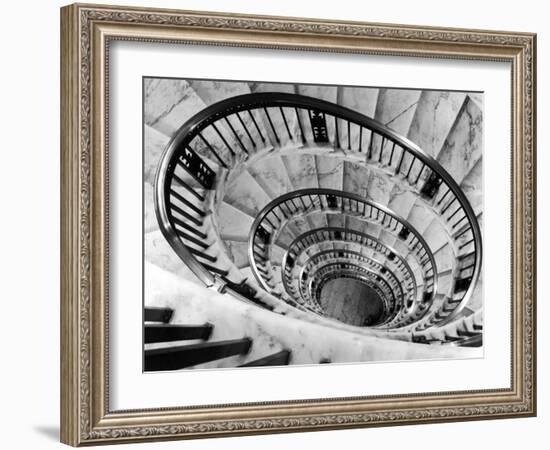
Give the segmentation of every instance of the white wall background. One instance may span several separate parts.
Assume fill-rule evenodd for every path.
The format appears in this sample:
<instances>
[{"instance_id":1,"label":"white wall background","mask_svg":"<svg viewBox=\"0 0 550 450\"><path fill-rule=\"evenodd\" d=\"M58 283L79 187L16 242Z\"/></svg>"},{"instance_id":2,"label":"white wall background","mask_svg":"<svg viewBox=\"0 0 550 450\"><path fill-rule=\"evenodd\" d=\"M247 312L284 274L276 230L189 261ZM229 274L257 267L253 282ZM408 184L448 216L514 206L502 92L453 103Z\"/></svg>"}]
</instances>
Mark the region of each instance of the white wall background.
<instances>
[{"instance_id":1,"label":"white wall background","mask_svg":"<svg viewBox=\"0 0 550 450\"><path fill-rule=\"evenodd\" d=\"M0 395L1 433L2 448L58 448L59 386L59 38L59 7L64 3L56 0L32 1L10 2L2 6L0 91L1 139L0 201L3 207L0 225L0 298L2 302ZM523 447L542 448L550 424L548 380L549 354L545 344L550 338L544 319L550 312L546 297L549 290L542 282L548 269L548 260L543 258L549 242L546 232L549 226L550 212L544 202L544 192L550 192L550 179L543 174L549 168L547 123L550 119L550 99L547 81L550 77L550 32L547 27L548 13L544 3L533 0L489 2L466 0L459 2L389 0L382 2L282 0L164 0L159 2L134 0L129 3L135 5L367 21L530 31L538 33L538 105L539 241L539 331L539 416L535 418L311 433L150 444L143 444L139 448L235 449L318 448L381 446L385 448L454 449L494 447L502 450Z\"/></svg>"}]
</instances>

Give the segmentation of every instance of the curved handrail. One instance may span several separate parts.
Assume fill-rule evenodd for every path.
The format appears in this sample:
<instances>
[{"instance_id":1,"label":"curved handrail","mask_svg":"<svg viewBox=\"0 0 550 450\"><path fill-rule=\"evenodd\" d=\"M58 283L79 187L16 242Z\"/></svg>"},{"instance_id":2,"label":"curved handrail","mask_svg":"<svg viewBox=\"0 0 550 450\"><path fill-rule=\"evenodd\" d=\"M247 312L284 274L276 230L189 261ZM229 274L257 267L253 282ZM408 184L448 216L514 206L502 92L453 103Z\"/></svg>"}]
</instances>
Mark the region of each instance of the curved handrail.
<instances>
[{"instance_id":1,"label":"curved handrail","mask_svg":"<svg viewBox=\"0 0 550 450\"><path fill-rule=\"evenodd\" d=\"M322 257L328 255L332 255L332 260L346 260L353 261L358 260L367 264L377 266L388 274L388 277L392 279L398 290L397 298L403 299L404 295L401 283L393 271L373 258L371 258L359 252L346 249L332 249L319 252L310 257L301 269L297 280L303 280L310 271L312 267L327 260ZM386 278L384 273L380 271L379 276L385 279L387 283L391 286L390 282ZM338 256L341 254L349 256Z\"/></svg>"},{"instance_id":2,"label":"curved handrail","mask_svg":"<svg viewBox=\"0 0 550 450\"><path fill-rule=\"evenodd\" d=\"M263 226L265 231L263 223L270 214L274 214L274 210L284 203L305 197L316 197L320 199L319 204L313 203L302 214L323 210L322 199L327 198L342 199L342 205L345 203L343 199L348 199L351 206L355 202L356 210L353 215L363 220L381 225L398 235L401 230L405 229L414 236L415 242L411 239L412 252L417 254L422 259L426 257L428 261L421 266L427 279L432 278L432 296L437 290L437 267L432 252L424 239L411 223L384 206L353 193L339 191L333 189L311 188L290 192L279 197L268 203L256 217L250 229L248 243L248 255L251 269L259 284L265 289L269 289L258 270L255 253L259 227ZM345 215L349 214L344 206L339 211ZM283 271L286 266L286 257L282 263ZM369 215L365 214L369 206ZM431 270L431 275L427 275Z\"/></svg>"},{"instance_id":3,"label":"curved handrail","mask_svg":"<svg viewBox=\"0 0 550 450\"><path fill-rule=\"evenodd\" d=\"M299 252L303 253L310 247L326 241L324 238L318 241L308 238L313 237L322 236L325 232L329 234L334 234L334 238L330 238L330 240L346 242L345 235L347 234L359 236L367 242L373 242L375 245L371 248L379 248L389 254L393 254L403 268L404 272L408 274L413 284L414 291L413 298L417 299L417 289L415 280L412 269L408 263L396 250L370 235L359 231L345 228L333 227L326 227L311 230L297 237L290 245L283 257L283 261L281 266L282 280L286 290L289 291L289 281L286 275L286 271L288 256L293 248L301 241L307 241L309 245ZM298 254L294 257L298 261ZM342 237L337 238L338 233ZM353 243L359 243L354 241Z\"/></svg>"},{"instance_id":4,"label":"curved handrail","mask_svg":"<svg viewBox=\"0 0 550 450\"><path fill-rule=\"evenodd\" d=\"M210 285L215 282L215 276L206 269L186 247L176 233L173 219L167 206L169 202L171 180L177 160L192 141L206 128L227 117L240 112L272 107L279 108L285 107L297 109L312 111L320 111L335 118L335 145L342 147L338 133L338 119L347 121L349 127L351 123L360 127L360 132L365 128L382 137L382 144L380 148L380 160L384 149L384 141L393 143L391 158L397 145L402 150L396 174L406 175L400 171L405 155L410 155L411 161L406 176L407 181L415 162L420 161L415 185L425 170L429 177L436 174L432 184L437 189L443 183L448 189L444 196L451 195L448 199L447 207L456 201L465 215L453 224L453 229L466 217L469 227L462 227L462 230L471 231L474 249L472 253L474 257L473 272L463 282L467 284L467 288L460 302L440 324L446 323L460 313L471 297L481 270L482 249L481 234L477 220L472 208L464 194L449 173L434 159L405 137L400 136L388 127L351 109L315 98L300 95L274 92L266 93L246 94L223 100L204 109L184 123L170 141L165 150L155 178L155 209L161 232L178 255L205 284ZM211 149L222 167L227 168L233 162L224 160ZM463 235L464 231L458 231L456 235ZM348 133L348 149L351 147ZM362 151L361 142L358 151ZM305 136L301 129L303 141ZM369 158L372 152L369 148Z\"/></svg>"},{"instance_id":5,"label":"curved handrail","mask_svg":"<svg viewBox=\"0 0 550 450\"><path fill-rule=\"evenodd\" d=\"M355 263L345 263L330 261L325 264L317 267L310 283L313 282L317 283L322 281L322 278L317 281L318 277L318 274L324 271L328 273L328 269L332 267L341 268L344 270L348 270L355 271L359 273L368 274L368 278L377 281L379 274L375 271ZM382 283L386 289L391 294L392 300L392 309L394 309L397 303L397 299L393 290L389 284L386 280L382 279ZM387 294L384 289L380 288L381 291Z\"/></svg>"}]
</instances>

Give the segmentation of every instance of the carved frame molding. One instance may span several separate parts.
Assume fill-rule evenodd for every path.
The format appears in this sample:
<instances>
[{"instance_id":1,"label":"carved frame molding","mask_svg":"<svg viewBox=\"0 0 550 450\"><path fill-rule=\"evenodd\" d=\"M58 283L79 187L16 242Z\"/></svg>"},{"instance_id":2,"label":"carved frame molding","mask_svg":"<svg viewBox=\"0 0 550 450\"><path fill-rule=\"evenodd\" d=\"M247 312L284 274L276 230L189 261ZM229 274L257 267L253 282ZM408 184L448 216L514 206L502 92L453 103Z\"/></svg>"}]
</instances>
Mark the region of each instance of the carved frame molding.
<instances>
[{"instance_id":1,"label":"carved frame molding","mask_svg":"<svg viewBox=\"0 0 550 450\"><path fill-rule=\"evenodd\" d=\"M134 441L320 430L325 429L529 416L536 415L536 210L535 132L536 38L535 34L319 20L75 4L61 9L61 184L61 275L61 356L61 439L73 446ZM107 269L108 185L108 121L107 100L109 44L113 39L250 47L424 57L506 61L512 66L512 336L512 385L510 389L295 401L115 412L108 410L108 332Z\"/></svg>"}]
</instances>

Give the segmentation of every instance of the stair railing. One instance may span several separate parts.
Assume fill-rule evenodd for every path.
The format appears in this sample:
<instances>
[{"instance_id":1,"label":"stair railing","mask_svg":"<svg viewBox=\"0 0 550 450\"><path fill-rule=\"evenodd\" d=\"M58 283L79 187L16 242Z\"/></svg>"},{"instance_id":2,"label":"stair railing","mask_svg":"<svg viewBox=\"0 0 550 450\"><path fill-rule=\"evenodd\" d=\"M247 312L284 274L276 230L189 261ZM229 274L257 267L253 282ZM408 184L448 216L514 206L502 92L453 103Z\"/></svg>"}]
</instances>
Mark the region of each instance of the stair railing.
<instances>
[{"instance_id":1,"label":"stair railing","mask_svg":"<svg viewBox=\"0 0 550 450\"><path fill-rule=\"evenodd\" d=\"M204 109L184 123L168 144L158 168L155 183L155 209L161 231L176 253L206 285L212 285L229 274L216 266L216 258L208 254L198 242L206 240L199 213L173 193L183 193L199 201L193 205L203 213L207 210L200 207L207 197L175 172L183 168L205 191L214 189L218 172L231 169L238 159L246 158L273 138L279 146L286 139L317 147L330 146L354 153L364 153L366 162L377 165L408 183L436 209L452 232L452 237L460 252L459 259L461 266L453 287L453 303L447 304L449 313L438 317L434 315L434 325L444 325L460 313L471 297L481 269L482 248L479 224L471 206L456 182L441 165L412 142L375 120L347 108L315 98L286 93L260 93L241 95L221 101ZM298 126L294 131L289 127L290 120L295 120ZM284 124L284 129L276 130L274 124ZM275 114L279 114L282 120L273 120Z\"/></svg>"}]
</instances>

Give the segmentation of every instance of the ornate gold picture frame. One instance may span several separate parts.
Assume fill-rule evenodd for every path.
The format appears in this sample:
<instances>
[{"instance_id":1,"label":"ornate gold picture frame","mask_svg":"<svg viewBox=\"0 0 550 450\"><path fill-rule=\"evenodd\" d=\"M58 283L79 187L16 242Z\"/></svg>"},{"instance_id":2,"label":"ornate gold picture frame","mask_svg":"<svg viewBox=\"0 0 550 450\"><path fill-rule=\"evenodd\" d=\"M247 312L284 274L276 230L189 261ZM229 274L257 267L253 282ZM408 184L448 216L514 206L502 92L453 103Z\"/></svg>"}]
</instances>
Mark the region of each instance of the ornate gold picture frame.
<instances>
[{"instance_id":1,"label":"ornate gold picture frame","mask_svg":"<svg viewBox=\"0 0 550 450\"><path fill-rule=\"evenodd\" d=\"M233 14L75 4L61 8L61 378L61 441L72 446L173 439L180 439L377 426L534 416L536 412L536 97L536 35L528 33L426 27ZM415 61L461 61L473 65L483 62L506 63L510 68L510 121L497 125L510 134L510 149L502 149L502 158L510 158L510 183L501 190L510 192L510 298L503 307L509 310L509 385L472 390L457 389L370 395L358 391L356 395L268 400L262 398L203 404L159 405L153 408L113 408L111 336L110 287L115 280L109 264L113 247L110 237L110 187L117 172L112 166L110 102L113 95L110 72L113 63L111 47L116 42L152 43L169 46L207 45L214 47L367 56L411 58ZM484 252L486 264L502 255ZM221 294L225 287L215 286ZM135 155L141 161L141 150Z\"/></svg>"}]
</instances>

